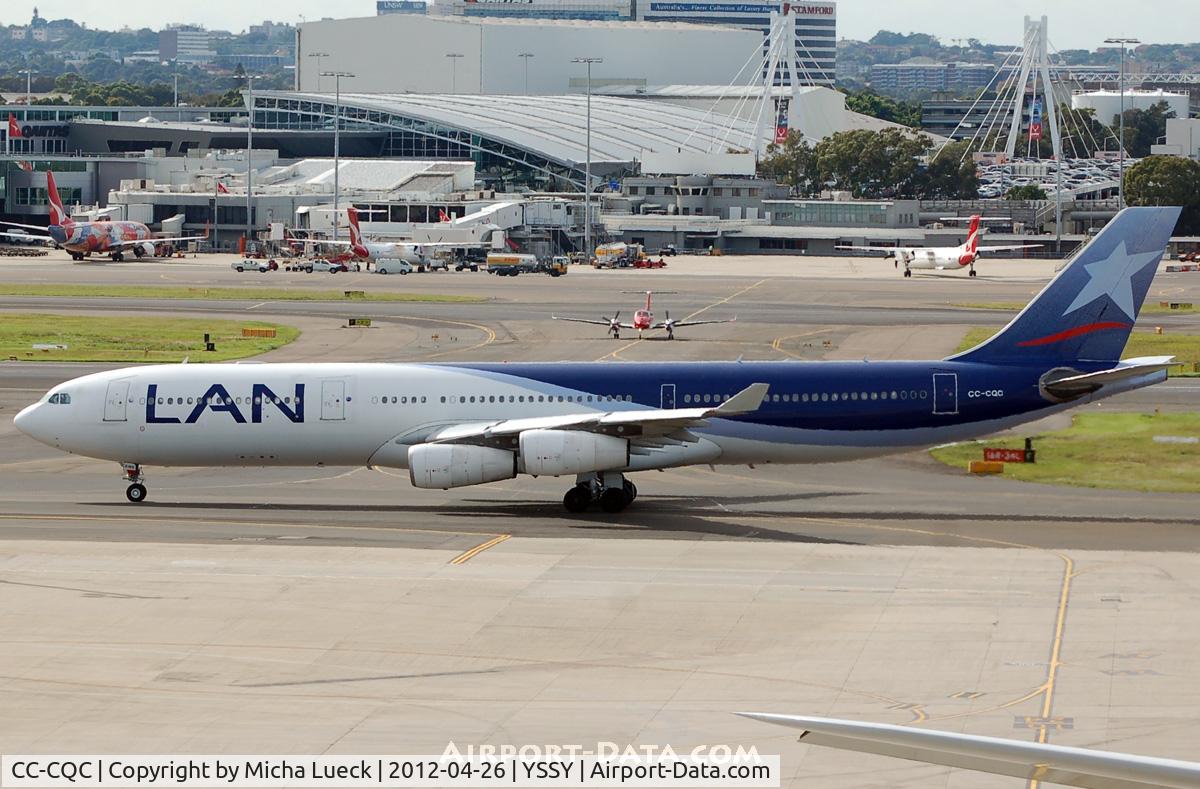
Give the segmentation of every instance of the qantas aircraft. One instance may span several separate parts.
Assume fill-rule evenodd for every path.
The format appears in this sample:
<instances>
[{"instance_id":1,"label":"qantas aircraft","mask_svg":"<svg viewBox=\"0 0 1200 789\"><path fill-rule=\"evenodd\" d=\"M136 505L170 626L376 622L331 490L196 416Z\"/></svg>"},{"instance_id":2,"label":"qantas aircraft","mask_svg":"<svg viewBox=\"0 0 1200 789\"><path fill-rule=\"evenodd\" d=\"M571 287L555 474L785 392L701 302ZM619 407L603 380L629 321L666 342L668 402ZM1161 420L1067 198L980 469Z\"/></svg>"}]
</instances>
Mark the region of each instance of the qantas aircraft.
<instances>
[{"instance_id":1,"label":"qantas aircraft","mask_svg":"<svg viewBox=\"0 0 1200 789\"><path fill-rule=\"evenodd\" d=\"M123 261L125 251L132 251L135 257L154 256L156 243L202 240L205 236L155 237L145 224L134 221L114 221L74 222L64 209L56 185L53 173L47 171L47 188L50 206L50 225L46 227L8 222L0 223L26 229L44 230L57 246L67 250L75 261L79 261L95 253L108 254L113 261Z\"/></svg>"},{"instance_id":2,"label":"qantas aircraft","mask_svg":"<svg viewBox=\"0 0 1200 789\"><path fill-rule=\"evenodd\" d=\"M441 242L424 243L402 242L381 242L364 240L359 225L359 210L350 206L347 210L350 236L350 241L334 240L316 240L302 239L303 243L311 245L335 245L348 247L353 256L360 260L375 262L382 259L399 259L414 265L426 265L435 248L478 246L478 244Z\"/></svg>"},{"instance_id":3,"label":"qantas aircraft","mask_svg":"<svg viewBox=\"0 0 1200 789\"><path fill-rule=\"evenodd\" d=\"M1043 782L1098 789L1194 789L1200 785L1200 763L1081 748L883 724L824 718L752 712L738 714L760 721L802 729L799 742L857 752L868 753Z\"/></svg>"},{"instance_id":4,"label":"qantas aircraft","mask_svg":"<svg viewBox=\"0 0 1200 789\"><path fill-rule=\"evenodd\" d=\"M937 270L969 268L969 277L976 277L975 263L981 253L1039 248L1042 244L1023 245L979 246L981 216L975 215L970 218L968 237L965 243L957 247L931 248L898 247L890 248L855 246L837 246L836 249L878 252L885 251L885 258L893 258L897 266L901 262L905 264L904 277L912 277L912 269L924 269Z\"/></svg>"},{"instance_id":5,"label":"qantas aircraft","mask_svg":"<svg viewBox=\"0 0 1200 789\"><path fill-rule=\"evenodd\" d=\"M699 464L813 463L867 458L987 435L1088 402L1164 381L1173 357L1120 358L1181 209L1137 206L1119 214L1002 332L971 350L942 360L881 362L470 363L189 364L133 367L88 375L61 384L15 416L16 428L39 441L68 452L122 463L130 502L145 499L142 466L378 466L407 468L413 486L446 489L510 479L520 474L572 477L563 505L577 513L597 502L605 512L619 512L638 495L626 473Z\"/></svg>"},{"instance_id":6,"label":"qantas aircraft","mask_svg":"<svg viewBox=\"0 0 1200 789\"><path fill-rule=\"evenodd\" d=\"M644 331L660 329L667 330L667 340L675 340L674 332L677 327L736 322L736 318L719 320L708 320L692 321L671 319L669 311L665 311L665 320L655 322L652 308L652 300L654 293L650 291L630 291L626 293L644 293L646 300L645 307L635 311L632 323L621 323L619 319L620 311L616 312L612 318L603 318L599 320L553 316L553 320L559 320L605 326L614 339L620 339L621 328L636 330L640 339ZM660 292L659 295L675 292Z\"/></svg>"}]
</instances>

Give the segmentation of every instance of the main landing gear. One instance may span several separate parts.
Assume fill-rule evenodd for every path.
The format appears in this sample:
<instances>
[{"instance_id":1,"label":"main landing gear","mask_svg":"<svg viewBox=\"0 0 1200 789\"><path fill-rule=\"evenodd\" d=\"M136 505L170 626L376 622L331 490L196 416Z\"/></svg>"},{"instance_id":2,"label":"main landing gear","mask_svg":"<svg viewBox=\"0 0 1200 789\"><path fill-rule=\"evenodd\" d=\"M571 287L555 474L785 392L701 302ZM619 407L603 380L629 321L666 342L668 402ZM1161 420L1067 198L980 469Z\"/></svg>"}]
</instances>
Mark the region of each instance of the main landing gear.
<instances>
[{"instance_id":1,"label":"main landing gear","mask_svg":"<svg viewBox=\"0 0 1200 789\"><path fill-rule=\"evenodd\" d=\"M110 253L110 259L114 262L121 262L124 260L124 256L122 252L118 251Z\"/></svg>"},{"instance_id":2,"label":"main landing gear","mask_svg":"<svg viewBox=\"0 0 1200 789\"><path fill-rule=\"evenodd\" d=\"M144 501L147 495L147 487L143 484L144 480L139 464L129 463L121 463L124 474L124 478L131 483L127 488L126 493L127 499L132 503L140 503Z\"/></svg>"},{"instance_id":3,"label":"main landing gear","mask_svg":"<svg viewBox=\"0 0 1200 789\"><path fill-rule=\"evenodd\" d=\"M625 479L623 474L615 472L603 472L578 475L576 485L565 494L563 500L564 507L570 512L577 513L585 511L594 503L598 503L601 510L607 513L614 514L620 512L637 498L637 486Z\"/></svg>"}]
</instances>

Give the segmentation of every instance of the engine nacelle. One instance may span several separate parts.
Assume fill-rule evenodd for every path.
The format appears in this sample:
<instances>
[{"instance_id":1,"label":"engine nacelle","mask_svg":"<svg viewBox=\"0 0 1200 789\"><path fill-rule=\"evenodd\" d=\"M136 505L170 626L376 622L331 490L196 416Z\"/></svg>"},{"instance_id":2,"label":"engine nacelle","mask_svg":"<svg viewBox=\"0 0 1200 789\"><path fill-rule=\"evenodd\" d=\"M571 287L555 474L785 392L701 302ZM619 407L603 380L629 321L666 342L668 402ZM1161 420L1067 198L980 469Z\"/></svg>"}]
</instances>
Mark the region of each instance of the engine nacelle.
<instances>
[{"instance_id":1,"label":"engine nacelle","mask_svg":"<svg viewBox=\"0 0 1200 789\"><path fill-rule=\"evenodd\" d=\"M455 444L418 444L409 448L407 455L411 484L416 487L430 489L446 489L480 484L514 478L517 474L516 456L514 452L495 448Z\"/></svg>"},{"instance_id":2,"label":"engine nacelle","mask_svg":"<svg viewBox=\"0 0 1200 789\"><path fill-rule=\"evenodd\" d=\"M134 251L136 257L150 256L153 257L156 251L155 244L150 241L145 241L134 245L133 251Z\"/></svg>"},{"instance_id":3,"label":"engine nacelle","mask_svg":"<svg viewBox=\"0 0 1200 789\"><path fill-rule=\"evenodd\" d=\"M525 473L536 475L559 476L624 468L629 462L629 441L623 438L586 432L563 430L527 430L520 433L519 445Z\"/></svg>"}]
</instances>

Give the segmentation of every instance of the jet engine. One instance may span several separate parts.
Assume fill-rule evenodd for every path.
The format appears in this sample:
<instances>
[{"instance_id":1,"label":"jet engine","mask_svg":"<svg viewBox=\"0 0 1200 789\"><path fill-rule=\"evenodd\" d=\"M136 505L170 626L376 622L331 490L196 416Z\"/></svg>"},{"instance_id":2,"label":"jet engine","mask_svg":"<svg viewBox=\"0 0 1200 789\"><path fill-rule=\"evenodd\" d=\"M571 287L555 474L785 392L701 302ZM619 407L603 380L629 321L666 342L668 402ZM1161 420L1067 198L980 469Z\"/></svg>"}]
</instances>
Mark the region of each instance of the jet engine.
<instances>
[{"instance_id":1,"label":"jet engine","mask_svg":"<svg viewBox=\"0 0 1200 789\"><path fill-rule=\"evenodd\" d=\"M133 250L135 257L140 258L144 256L154 256L156 250L154 242L148 241L144 241L134 245Z\"/></svg>"},{"instance_id":2,"label":"jet engine","mask_svg":"<svg viewBox=\"0 0 1200 789\"><path fill-rule=\"evenodd\" d=\"M522 431L520 435L519 444L525 472L534 475L559 476L624 468L629 462L629 442L625 438L579 431L538 429Z\"/></svg>"},{"instance_id":3,"label":"jet engine","mask_svg":"<svg viewBox=\"0 0 1200 789\"><path fill-rule=\"evenodd\" d=\"M510 451L470 445L425 443L412 446L408 450L407 456L411 482L414 487L429 489L446 489L480 484L514 478L517 474L516 454Z\"/></svg>"}]
</instances>

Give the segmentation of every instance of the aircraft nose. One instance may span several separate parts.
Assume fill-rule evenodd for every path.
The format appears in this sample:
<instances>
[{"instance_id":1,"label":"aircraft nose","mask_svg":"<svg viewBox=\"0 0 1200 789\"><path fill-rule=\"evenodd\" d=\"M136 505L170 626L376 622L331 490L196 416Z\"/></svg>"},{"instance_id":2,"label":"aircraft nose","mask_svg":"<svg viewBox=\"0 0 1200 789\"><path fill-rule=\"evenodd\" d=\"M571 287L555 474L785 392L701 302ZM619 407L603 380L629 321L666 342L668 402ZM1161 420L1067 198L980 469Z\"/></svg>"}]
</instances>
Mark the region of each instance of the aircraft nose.
<instances>
[{"instance_id":1,"label":"aircraft nose","mask_svg":"<svg viewBox=\"0 0 1200 789\"><path fill-rule=\"evenodd\" d=\"M14 417L14 426L21 432L34 439L44 443L50 443L47 437L46 425L42 413L42 403L36 403L25 408Z\"/></svg>"}]
</instances>

